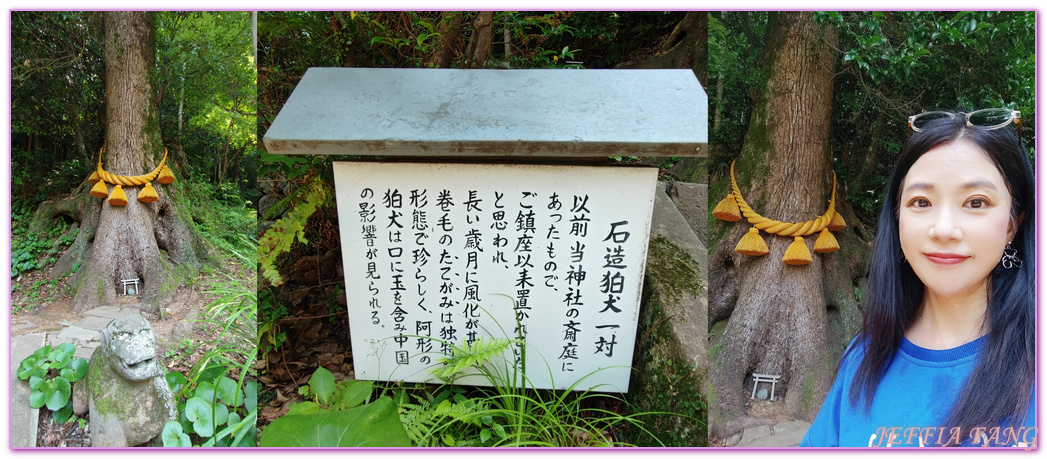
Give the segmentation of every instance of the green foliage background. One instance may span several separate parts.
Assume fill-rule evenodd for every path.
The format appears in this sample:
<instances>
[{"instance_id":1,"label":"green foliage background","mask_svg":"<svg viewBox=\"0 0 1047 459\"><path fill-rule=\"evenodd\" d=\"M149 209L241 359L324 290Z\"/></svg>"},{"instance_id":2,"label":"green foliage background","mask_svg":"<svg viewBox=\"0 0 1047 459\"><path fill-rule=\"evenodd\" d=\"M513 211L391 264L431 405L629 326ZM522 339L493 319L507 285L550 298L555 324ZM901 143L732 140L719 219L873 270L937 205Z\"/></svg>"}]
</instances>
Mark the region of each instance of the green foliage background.
<instances>
[{"instance_id":1,"label":"green foliage background","mask_svg":"<svg viewBox=\"0 0 1047 459\"><path fill-rule=\"evenodd\" d=\"M1023 129L1021 136L1030 156L1034 158L1035 92L1035 13L1031 11L930 12L922 11L888 12L812 12L812 20L833 25L839 32L837 75L834 82L832 139L834 167L846 196L859 219L867 225L875 225L887 176L901 147L909 136L907 117L928 110L970 110L1001 107L1021 110ZM767 12L712 12L709 23L709 82L712 156L710 162L711 182L726 173L731 159L739 154L753 107L750 94L767 83L768 76L757 70L765 39Z\"/></svg>"},{"instance_id":2,"label":"green foliage background","mask_svg":"<svg viewBox=\"0 0 1047 459\"><path fill-rule=\"evenodd\" d=\"M191 229L200 233L222 253L247 264L254 264L257 189L256 116L256 67L254 61L250 15L244 12L156 12L156 64L150 73L154 104L159 108L162 141L171 153L168 162L179 180L167 189L182 212L192 216ZM27 229L32 213L42 201L68 198L93 171L106 136L105 69L102 14L97 12L12 11L11 15L12 60L11 119L13 249L17 249L22 259L11 267L13 275L32 269L49 267L57 250L71 241L55 239L65 228L51 228L46 238L34 239ZM68 226L72 221L57 221L58 226Z\"/></svg>"},{"instance_id":3,"label":"green foliage background","mask_svg":"<svg viewBox=\"0 0 1047 459\"><path fill-rule=\"evenodd\" d=\"M156 12L156 66L151 74L155 101L159 108L162 140L172 151L173 167L180 178L203 186L208 198L243 206L245 200L256 199L254 147L256 78L249 13L239 12ZM12 13L12 200L34 206L45 199L62 197L84 181L96 165L98 152L104 142L105 120L105 64L102 43L103 25L99 12L46 12L16 11ZM181 105L183 121L180 129L178 112Z\"/></svg>"}]
</instances>

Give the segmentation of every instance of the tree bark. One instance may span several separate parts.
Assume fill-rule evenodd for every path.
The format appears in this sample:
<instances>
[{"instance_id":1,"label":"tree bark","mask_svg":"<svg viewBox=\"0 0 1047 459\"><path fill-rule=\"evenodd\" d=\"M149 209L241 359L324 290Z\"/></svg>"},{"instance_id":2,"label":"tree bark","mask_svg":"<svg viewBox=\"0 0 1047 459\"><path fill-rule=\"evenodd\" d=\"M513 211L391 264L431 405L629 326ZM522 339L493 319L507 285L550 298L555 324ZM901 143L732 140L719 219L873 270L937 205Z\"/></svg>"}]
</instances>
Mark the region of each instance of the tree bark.
<instances>
[{"instance_id":1,"label":"tree bark","mask_svg":"<svg viewBox=\"0 0 1047 459\"><path fill-rule=\"evenodd\" d=\"M708 13L704 11L693 11L687 13L661 45L663 51L658 54L637 62L628 62L617 65L616 68L637 69L691 68L704 88L708 86Z\"/></svg>"},{"instance_id":2,"label":"tree bark","mask_svg":"<svg viewBox=\"0 0 1047 459\"><path fill-rule=\"evenodd\" d=\"M728 436L752 424L745 407L752 391L754 373L782 375L775 390L783 414L794 419L813 419L831 383L834 362L829 339L828 308L822 281L827 267L840 257L840 253L813 254L813 262L805 266L787 266L780 261L793 239L762 233L771 251L763 257L750 257L734 253L733 247L750 226L745 220L736 224L718 221L717 225L731 225L710 253L710 306L710 323L727 320L724 330L712 345L710 374L714 392L709 415L712 436ZM780 221L804 222L825 212L832 184L830 133L832 86L836 57L831 45L837 41L835 30L812 23L810 13L771 13L767 24L767 41L761 65L770 77L766 87L758 94L742 153L736 164L736 177L745 199L762 215ZM816 236L808 236L806 242L810 249Z\"/></svg>"},{"instance_id":3,"label":"tree bark","mask_svg":"<svg viewBox=\"0 0 1047 459\"><path fill-rule=\"evenodd\" d=\"M474 21L473 34L468 45L467 58L467 62L470 67L483 67L490 53L493 33L493 11L480 11Z\"/></svg>"},{"instance_id":4,"label":"tree bark","mask_svg":"<svg viewBox=\"0 0 1047 459\"><path fill-rule=\"evenodd\" d=\"M450 68L455 56L461 45L462 19L463 13L459 11L446 11L442 13L440 24L438 30L441 37L441 47L438 53L434 55L435 59L432 62L439 68Z\"/></svg>"},{"instance_id":5,"label":"tree bark","mask_svg":"<svg viewBox=\"0 0 1047 459\"><path fill-rule=\"evenodd\" d=\"M78 315L97 306L113 303L123 291L121 280L139 278L141 301L147 310L154 310L173 296L178 281L172 274L173 265L199 266L188 229L179 218L162 185L153 183L161 199L153 203L142 203L136 199L140 187L125 187L128 205L119 208L104 201L100 203L96 230L84 231L91 225L85 224L73 245L89 244L83 264L85 269L76 277L73 312ZM103 162L104 169L114 174L130 176L143 174L153 169L161 159L164 149L159 133L159 125L148 74L155 61L155 21L152 12L106 12L104 18L105 36L107 133ZM73 255L76 251L70 250L63 258ZM69 265L61 260L57 265Z\"/></svg>"}]
</instances>

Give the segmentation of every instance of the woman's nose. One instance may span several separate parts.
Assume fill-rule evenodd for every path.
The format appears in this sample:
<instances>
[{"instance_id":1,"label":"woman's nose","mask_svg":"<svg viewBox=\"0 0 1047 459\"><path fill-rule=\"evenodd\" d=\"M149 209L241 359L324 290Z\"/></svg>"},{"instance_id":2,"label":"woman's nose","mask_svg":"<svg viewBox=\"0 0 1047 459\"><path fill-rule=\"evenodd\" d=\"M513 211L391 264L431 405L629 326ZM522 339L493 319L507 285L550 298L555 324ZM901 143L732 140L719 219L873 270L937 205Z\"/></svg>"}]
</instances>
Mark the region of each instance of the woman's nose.
<instances>
[{"instance_id":1,"label":"woman's nose","mask_svg":"<svg viewBox=\"0 0 1047 459\"><path fill-rule=\"evenodd\" d=\"M929 237L940 240L957 240L962 238L962 232L956 221L957 217L956 212L949 209L942 209L936 213L934 222L930 228Z\"/></svg>"}]
</instances>

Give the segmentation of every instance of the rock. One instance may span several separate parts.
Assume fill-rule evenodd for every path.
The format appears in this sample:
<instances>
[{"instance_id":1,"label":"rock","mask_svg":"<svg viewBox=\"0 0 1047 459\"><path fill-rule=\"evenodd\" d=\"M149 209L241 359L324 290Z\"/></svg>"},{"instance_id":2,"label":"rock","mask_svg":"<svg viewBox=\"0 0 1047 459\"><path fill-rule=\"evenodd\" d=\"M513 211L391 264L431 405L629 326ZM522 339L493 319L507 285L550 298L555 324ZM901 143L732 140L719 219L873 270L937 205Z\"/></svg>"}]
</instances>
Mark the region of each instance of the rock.
<instances>
[{"instance_id":1,"label":"rock","mask_svg":"<svg viewBox=\"0 0 1047 459\"><path fill-rule=\"evenodd\" d=\"M782 422L773 426L774 435L777 435L792 432L798 432L805 433L811 424L808 422L800 420L795 420L789 421Z\"/></svg>"},{"instance_id":2,"label":"rock","mask_svg":"<svg viewBox=\"0 0 1047 459\"><path fill-rule=\"evenodd\" d=\"M264 218L271 208L279 202L280 198L272 194L267 193L262 196L259 200L258 207L258 216Z\"/></svg>"},{"instance_id":3,"label":"rock","mask_svg":"<svg viewBox=\"0 0 1047 459\"><path fill-rule=\"evenodd\" d=\"M675 317L669 321L685 355L704 376L708 364L707 349L708 337L707 292L704 288L707 284L707 249L697 237L681 214L660 186L655 195L651 235L652 241L659 238L666 240L672 246L671 250L680 250L680 254L670 253L660 254L667 258L663 264L652 258L658 256L661 245L652 243L648 255L648 268L646 276L650 282L661 285L656 290L662 292L660 300ZM696 277L701 287L693 291L682 290L673 285L684 275ZM689 262L682 261L683 253L691 257ZM666 265L664 271L657 268L662 265Z\"/></svg>"},{"instance_id":4,"label":"rock","mask_svg":"<svg viewBox=\"0 0 1047 459\"><path fill-rule=\"evenodd\" d=\"M92 316L86 316L74 325L75 326L87 330L101 330L110 322L111 318Z\"/></svg>"},{"instance_id":5,"label":"rock","mask_svg":"<svg viewBox=\"0 0 1047 459\"><path fill-rule=\"evenodd\" d=\"M75 342L72 340L76 340L84 342L92 341L97 339L99 334L98 330L90 330L75 326L68 326L57 335L56 338L59 342Z\"/></svg>"},{"instance_id":6,"label":"rock","mask_svg":"<svg viewBox=\"0 0 1047 459\"><path fill-rule=\"evenodd\" d=\"M726 440L724 444L724 447L733 447L737 445L738 445L741 440L742 436L742 434L735 434Z\"/></svg>"},{"instance_id":7,"label":"rock","mask_svg":"<svg viewBox=\"0 0 1047 459\"><path fill-rule=\"evenodd\" d=\"M100 306L94 309L86 311L84 314L85 317L89 316L100 317L111 319L116 317L120 315L120 308L115 306Z\"/></svg>"},{"instance_id":8,"label":"rock","mask_svg":"<svg viewBox=\"0 0 1047 459\"><path fill-rule=\"evenodd\" d=\"M83 416L89 412L89 400L88 402L89 395L87 387L86 380L83 380L74 384L72 393L73 413L78 416Z\"/></svg>"},{"instance_id":9,"label":"rock","mask_svg":"<svg viewBox=\"0 0 1047 459\"><path fill-rule=\"evenodd\" d=\"M707 184L685 183L678 182L673 185L671 197L680 212L704 245L708 244L707 236L708 232L708 188Z\"/></svg>"},{"instance_id":10,"label":"rock","mask_svg":"<svg viewBox=\"0 0 1047 459\"><path fill-rule=\"evenodd\" d=\"M141 315L134 314L116 317L102 330L102 344L93 354L88 366L87 385L92 447L123 447L141 445L149 442L161 434L164 426L169 420L176 420L178 416L171 392L164 377L164 372L156 358L155 337L148 322Z\"/></svg>"},{"instance_id":11,"label":"rock","mask_svg":"<svg viewBox=\"0 0 1047 459\"><path fill-rule=\"evenodd\" d=\"M643 410L655 412L679 412L684 402L703 398L706 394L708 326L705 268L705 248L659 185L656 190L642 304L638 324L643 343L634 359L636 367L627 398L631 403L642 404ZM666 446L695 446L708 443L708 428L704 422L679 416L653 415L644 419L644 429L654 432Z\"/></svg>"},{"instance_id":12,"label":"rock","mask_svg":"<svg viewBox=\"0 0 1047 459\"><path fill-rule=\"evenodd\" d=\"M739 445L740 446L744 447L746 443L749 443L760 438L772 435L771 427L767 426L755 426L744 430Z\"/></svg>"},{"instance_id":13,"label":"rock","mask_svg":"<svg viewBox=\"0 0 1047 459\"><path fill-rule=\"evenodd\" d=\"M756 394L756 397L760 400L767 400L769 395L767 389L759 389Z\"/></svg>"},{"instance_id":14,"label":"rock","mask_svg":"<svg viewBox=\"0 0 1047 459\"><path fill-rule=\"evenodd\" d=\"M173 343L177 344L182 342L183 340L192 336L194 328L193 323L188 321L181 321L174 326L171 333Z\"/></svg>"},{"instance_id":15,"label":"rock","mask_svg":"<svg viewBox=\"0 0 1047 459\"><path fill-rule=\"evenodd\" d=\"M670 167L667 172L670 176L676 177L678 181L687 182L703 183L708 182L708 176L705 164L707 158L689 157L683 157Z\"/></svg>"},{"instance_id":16,"label":"rock","mask_svg":"<svg viewBox=\"0 0 1047 459\"><path fill-rule=\"evenodd\" d=\"M811 423L803 421L787 421L775 425L771 429L771 434L762 436L758 438L754 438L739 445L741 447L795 447L799 445Z\"/></svg>"},{"instance_id":17,"label":"rock","mask_svg":"<svg viewBox=\"0 0 1047 459\"><path fill-rule=\"evenodd\" d=\"M23 448L36 446L38 430L39 410L31 408L29 399L32 392L27 381L19 381L16 371L22 360L44 345L46 337L46 333L29 333L24 335L12 336L10 346L10 404L9 408L10 434L9 448Z\"/></svg>"},{"instance_id":18,"label":"rock","mask_svg":"<svg viewBox=\"0 0 1047 459\"><path fill-rule=\"evenodd\" d=\"M124 306L121 310L121 314L136 314L140 315L145 314L157 314L159 310L158 304L143 302L139 301L139 302Z\"/></svg>"}]
</instances>

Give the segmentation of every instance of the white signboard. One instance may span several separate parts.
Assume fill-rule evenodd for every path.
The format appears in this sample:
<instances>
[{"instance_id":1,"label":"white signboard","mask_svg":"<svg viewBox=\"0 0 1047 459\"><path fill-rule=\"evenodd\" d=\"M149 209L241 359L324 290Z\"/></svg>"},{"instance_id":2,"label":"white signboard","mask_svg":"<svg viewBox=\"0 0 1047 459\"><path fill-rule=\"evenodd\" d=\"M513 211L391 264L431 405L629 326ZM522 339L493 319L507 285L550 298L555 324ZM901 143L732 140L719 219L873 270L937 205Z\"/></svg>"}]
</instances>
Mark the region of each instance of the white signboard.
<instances>
[{"instance_id":1,"label":"white signboard","mask_svg":"<svg viewBox=\"0 0 1047 459\"><path fill-rule=\"evenodd\" d=\"M334 167L354 368L358 379L441 383L430 373L452 349L488 337L518 340L488 366L510 381L536 388L627 392L636 331L657 171L653 168L564 166L338 162ZM483 385L487 380L475 375L459 379L456 383Z\"/></svg>"}]
</instances>

